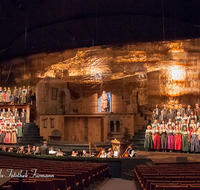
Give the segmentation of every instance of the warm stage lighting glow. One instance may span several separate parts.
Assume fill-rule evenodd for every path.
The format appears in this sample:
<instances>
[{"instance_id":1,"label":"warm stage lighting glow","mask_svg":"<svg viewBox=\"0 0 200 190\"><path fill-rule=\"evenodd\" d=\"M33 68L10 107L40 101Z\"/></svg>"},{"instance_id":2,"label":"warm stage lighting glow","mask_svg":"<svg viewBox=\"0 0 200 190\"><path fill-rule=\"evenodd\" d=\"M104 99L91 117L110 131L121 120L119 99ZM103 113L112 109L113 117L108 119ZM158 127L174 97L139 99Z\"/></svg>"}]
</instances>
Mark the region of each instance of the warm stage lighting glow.
<instances>
[{"instance_id":1,"label":"warm stage lighting glow","mask_svg":"<svg viewBox=\"0 0 200 190\"><path fill-rule=\"evenodd\" d=\"M185 70L180 68L177 66L173 66L171 69L171 79L173 80L180 81L185 80Z\"/></svg>"}]
</instances>

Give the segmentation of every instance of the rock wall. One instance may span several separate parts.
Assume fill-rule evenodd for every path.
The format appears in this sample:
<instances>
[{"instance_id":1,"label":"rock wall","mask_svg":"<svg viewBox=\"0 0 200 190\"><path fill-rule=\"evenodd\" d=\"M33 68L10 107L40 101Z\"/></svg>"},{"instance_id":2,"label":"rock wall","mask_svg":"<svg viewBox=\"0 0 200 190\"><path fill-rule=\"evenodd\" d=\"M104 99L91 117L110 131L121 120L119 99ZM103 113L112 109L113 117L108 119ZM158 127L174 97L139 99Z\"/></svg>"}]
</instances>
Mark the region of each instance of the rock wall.
<instances>
[{"instance_id":1,"label":"rock wall","mask_svg":"<svg viewBox=\"0 0 200 190\"><path fill-rule=\"evenodd\" d=\"M156 103L162 104L166 103L169 107L173 104L183 103L183 105L192 104L192 106L199 101L200 85L199 87L200 77L200 39L187 39L189 40L170 41L156 42L138 43L120 46L102 46L69 50L62 52L57 52L48 54L44 53L27 56L1 62L1 68L2 74L0 78L1 86L12 86L31 85L34 91L37 83L46 76L66 81L71 94L75 100L82 98L88 98L95 94L100 97L103 90L111 92L116 97L122 97L123 101L123 105L126 105L122 112L135 112L134 106L130 104L133 103L132 96L133 91L136 91L139 105L148 105L152 109Z\"/></svg>"}]
</instances>

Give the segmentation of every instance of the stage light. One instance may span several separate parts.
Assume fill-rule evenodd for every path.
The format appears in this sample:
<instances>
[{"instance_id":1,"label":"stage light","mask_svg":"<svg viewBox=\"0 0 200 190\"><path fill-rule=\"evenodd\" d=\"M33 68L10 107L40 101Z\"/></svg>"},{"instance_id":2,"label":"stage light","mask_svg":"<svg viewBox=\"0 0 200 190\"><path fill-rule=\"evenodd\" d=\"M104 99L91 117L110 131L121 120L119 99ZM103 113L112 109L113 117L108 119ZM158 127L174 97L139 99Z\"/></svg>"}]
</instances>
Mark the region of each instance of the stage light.
<instances>
[{"instance_id":1,"label":"stage light","mask_svg":"<svg viewBox=\"0 0 200 190\"><path fill-rule=\"evenodd\" d=\"M185 80L185 70L184 69L179 67L180 66L173 66L171 69L171 79L173 80L180 81Z\"/></svg>"}]
</instances>

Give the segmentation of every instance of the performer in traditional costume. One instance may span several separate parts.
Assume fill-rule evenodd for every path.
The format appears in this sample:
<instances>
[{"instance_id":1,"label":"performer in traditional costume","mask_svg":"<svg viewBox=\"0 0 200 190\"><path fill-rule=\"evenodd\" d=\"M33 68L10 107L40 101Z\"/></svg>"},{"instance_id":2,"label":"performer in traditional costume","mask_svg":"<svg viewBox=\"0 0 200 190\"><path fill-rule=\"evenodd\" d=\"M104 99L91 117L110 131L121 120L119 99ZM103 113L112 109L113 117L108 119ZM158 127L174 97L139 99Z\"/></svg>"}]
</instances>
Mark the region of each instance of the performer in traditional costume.
<instances>
[{"instance_id":1,"label":"performer in traditional costume","mask_svg":"<svg viewBox=\"0 0 200 190\"><path fill-rule=\"evenodd\" d=\"M31 86L28 86L27 91L27 96L26 94L27 102L29 105L31 103L32 89L29 87Z\"/></svg>"},{"instance_id":2,"label":"performer in traditional costume","mask_svg":"<svg viewBox=\"0 0 200 190\"><path fill-rule=\"evenodd\" d=\"M185 152L189 152L190 147L189 138L189 131L188 131L186 126L183 127L182 138L182 151Z\"/></svg>"},{"instance_id":3,"label":"performer in traditional costume","mask_svg":"<svg viewBox=\"0 0 200 190\"><path fill-rule=\"evenodd\" d=\"M12 126L12 131L11 140L11 144L17 144L17 130L15 126L13 124Z\"/></svg>"},{"instance_id":4,"label":"performer in traditional costume","mask_svg":"<svg viewBox=\"0 0 200 190\"><path fill-rule=\"evenodd\" d=\"M157 120L156 119L152 125L152 129L153 131L156 127L157 125L159 128L159 124Z\"/></svg>"},{"instance_id":5,"label":"performer in traditional costume","mask_svg":"<svg viewBox=\"0 0 200 190\"><path fill-rule=\"evenodd\" d=\"M185 120L185 123L189 123L189 119L186 113L183 118L182 116L182 124Z\"/></svg>"},{"instance_id":6,"label":"performer in traditional costume","mask_svg":"<svg viewBox=\"0 0 200 190\"><path fill-rule=\"evenodd\" d=\"M170 124L168 132L168 142L167 140L168 151L169 149L171 153L174 149L174 136L172 127Z\"/></svg>"},{"instance_id":7,"label":"performer in traditional costume","mask_svg":"<svg viewBox=\"0 0 200 190\"><path fill-rule=\"evenodd\" d=\"M191 122L189 126L190 138L191 136L192 131L193 133L194 128L198 128L197 127L194 120L191 120ZM191 138L190 139L191 141Z\"/></svg>"},{"instance_id":8,"label":"performer in traditional costume","mask_svg":"<svg viewBox=\"0 0 200 190\"><path fill-rule=\"evenodd\" d=\"M22 91L21 87L19 87L18 94L18 101L20 105L21 103L22 95Z\"/></svg>"},{"instance_id":9,"label":"performer in traditional costume","mask_svg":"<svg viewBox=\"0 0 200 190\"><path fill-rule=\"evenodd\" d=\"M27 88L26 90L25 86L23 86L22 93L22 97L21 102L22 104L26 104L26 100Z\"/></svg>"},{"instance_id":10,"label":"performer in traditional costume","mask_svg":"<svg viewBox=\"0 0 200 190\"><path fill-rule=\"evenodd\" d=\"M16 86L15 86L13 91L14 101L14 105L16 105L18 101L18 90Z\"/></svg>"},{"instance_id":11,"label":"performer in traditional costume","mask_svg":"<svg viewBox=\"0 0 200 190\"><path fill-rule=\"evenodd\" d=\"M199 104L196 104L196 108L194 110L194 114L197 118L197 120L196 123L197 121L200 122L200 109Z\"/></svg>"},{"instance_id":12,"label":"performer in traditional costume","mask_svg":"<svg viewBox=\"0 0 200 190\"><path fill-rule=\"evenodd\" d=\"M7 113L8 117L10 117L12 113L12 112L9 107Z\"/></svg>"},{"instance_id":13,"label":"performer in traditional costume","mask_svg":"<svg viewBox=\"0 0 200 190\"><path fill-rule=\"evenodd\" d=\"M0 143L3 144L4 142L5 137L6 133L6 128L4 124L4 120L1 124L1 130Z\"/></svg>"},{"instance_id":14,"label":"performer in traditional costume","mask_svg":"<svg viewBox=\"0 0 200 190\"><path fill-rule=\"evenodd\" d=\"M3 102L6 102L7 93L6 88L7 87L4 87L3 98Z\"/></svg>"},{"instance_id":15,"label":"performer in traditional costume","mask_svg":"<svg viewBox=\"0 0 200 190\"><path fill-rule=\"evenodd\" d=\"M191 112L191 114L188 119L189 119L189 125L193 119L196 124L197 120L197 116L193 114L195 113Z\"/></svg>"},{"instance_id":16,"label":"performer in traditional costume","mask_svg":"<svg viewBox=\"0 0 200 190\"><path fill-rule=\"evenodd\" d=\"M167 123L166 125L164 120L163 119L161 126L160 124L160 129L167 128Z\"/></svg>"},{"instance_id":17,"label":"performer in traditional costume","mask_svg":"<svg viewBox=\"0 0 200 190\"><path fill-rule=\"evenodd\" d=\"M6 126L5 124L7 130L8 126L11 130L11 123L9 117L6 122Z\"/></svg>"},{"instance_id":18,"label":"performer in traditional costume","mask_svg":"<svg viewBox=\"0 0 200 190\"><path fill-rule=\"evenodd\" d=\"M160 132L161 132L161 149L164 153L164 150L166 153L167 147L167 130L165 125L164 125Z\"/></svg>"},{"instance_id":19,"label":"performer in traditional costume","mask_svg":"<svg viewBox=\"0 0 200 190\"><path fill-rule=\"evenodd\" d=\"M17 124L16 122L17 130L17 137L20 139L22 136L22 123L21 123L19 118Z\"/></svg>"},{"instance_id":20,"label":"performer in traditional costume","mask_svg":"<svg viewBox=\"0 0 200 190\"><path fill-rule=\"evenodd\" d=\"M6 130L6 136L5 134L4 144L10 144L11 142L11 130L9 126L8 126Z\"/></svg>"},{"instance_id":21,"label":"performer in traditional costume","mask_svg":"<svg viewBox=\"0 0 200 190\"><path fill-rule=\"evenodd\" d=\"M184 129L185 126L186 128L189 132L188 122L187 124L186 120L183 120L183 123L181 125L181 131L185 130Z\"/></svg>"},{"instance_id":22,"label":"performer in traditional costume","mask_svg":"<svg viewBox=\"0 0 200 190\"><path fill-rule=\"evenodd\" d=\"M180 112L177 112L177 116L175 118L175 123L179 126L181 126L182 121L182 117L180 116Z\"/></svg>"},{"instance_id":23,"label":"performer in traditional costume","mask_svg":"<svg viewBox=\"0 0 200 190\"><path fill-rule=\"evenodd\" d=\"M101 107L102 111L106 112L107 110L107 99L108 99L107 95L105 91L103 91L101 103Z\"/></svg>"},{"instance_id":24,"label":"performer in traditional costume","mask_svg":"<svg viewBox=\"0 0 200 190\"><path fill-rule=\"evenodd\" d=\"M3 102L3 91L1 86L0 89L0 102Z\"/></svg>"},{"instance_id":25,"label":"performer in traditional costume","mask_svg":"<svg viewBox=\"0 0 200 190\"><path fill-rule=\"evenodd\" d=\"M182 144L181 131L178 125L176 125L176 128L174 132L175 137L174 140L175 138L174 142L175 146L175 151L176 149L179 153L181 149L182 151Z\"/></svg>"},{"instance_id":26,"label":"performer in traditional costume","mask_svg":"<svg viewBox=\"0 0 200 190\"><path fill-rule=\"evenodd\" d=\"M151 127L152 126L148 125L145 133L145 137L144 148L148 149L149 150L153 149L153 145L152 132Z\"/></svg>"},{"instance_id":27,"label":"performer in traditional costume","mask_svg":"<svg viewBox=\"0 0 200 190\"><path fill-rule=\"evenodd\" d=\"M175 127L175 123L171 121L173 120L170 118L167 124L167 129L169 129L170 124L174 130Z\"/></svg>"},{"instance_id":28,"label":"performer in traditional costume","mask_svg":"<svg viewBox=\"0 0 200 190\"><path fill-rule=\"evenodd\" d=\"M155 127L157 128L153 131L154 137L154 149L157 150L157 151L161 149L161 144L160 135L160 131L158 126Z\"/></svg>"},{"instance_id":29,"label":"performer in traditional costume","mask_svg":"<svg viewBox=\"0 0 200 190\"><path fill-rule=\"evenodd\" d=\"M6 115L6 112L4 108L3 111L2 110L1 114L1 116L2 114L4 119Z\"/></svg>"},{"instance_id":30,"label":"performer in traditional costume","mask_svg":"<svg viewBox=\"0 0 200 190\"><path fill-rule=\"evenodd\" d=\"M14 117L12 112L11 115L9 119L10 119L10 121L12 124L15 123L15 115Z\"/></svg>"},{"instance_id":31,"label":"performer in traditional costume","mask_svg":"<svg viewBox=\"0 0 200 190\"><path fill-rule=\"evenodd\" d=\"M9 86L7 91L6 98L6 102L10 103L11 101L11 91Z\"/></svg>"},{"instance_id":32,"label":"performer in traditional costume","mask_svg":"<svg viewBox=\"0 0 200 190\"><path fill-rule=\"evenodd\" d=\"M199 142L198 135L199 135L196 128L194 128L192 133L191 131L191 137L192 135L191 142L191 152L199 152L200 151L199 146Z\"/></svg>"},{"instance_id":33,"label":"performer in traditional costume","mask_svg":"<svg viewBox=\"0 0 200 190\"><path fill-rule=\"evenodd\" d=\"M2 112L0 118L0 124L4 118Z\"/></svg>"}]
</instances>

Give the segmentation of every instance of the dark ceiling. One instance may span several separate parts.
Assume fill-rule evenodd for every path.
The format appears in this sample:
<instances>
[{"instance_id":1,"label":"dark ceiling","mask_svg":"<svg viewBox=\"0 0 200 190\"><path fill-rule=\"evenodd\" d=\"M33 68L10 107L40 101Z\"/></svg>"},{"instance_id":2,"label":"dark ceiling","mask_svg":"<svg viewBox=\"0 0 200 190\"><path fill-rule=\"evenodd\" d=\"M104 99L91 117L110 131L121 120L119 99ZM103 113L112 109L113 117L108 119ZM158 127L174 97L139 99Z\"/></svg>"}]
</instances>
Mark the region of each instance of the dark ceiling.
<instances>
[{"instance_id":1,"label":"dark ceiling","mask_svg":"<svg viewBox=\"0 0 200 190\"><path fill-rule=\"evenodd\" d=\"M0 0L0 60L23 55L41 52L51 52L69 49L79 47L86 47L100 45L118 45L142 41L155 41L175 39L181 39L196 38L200 37L200 0Z\"/></svg>"}]
</instances>

